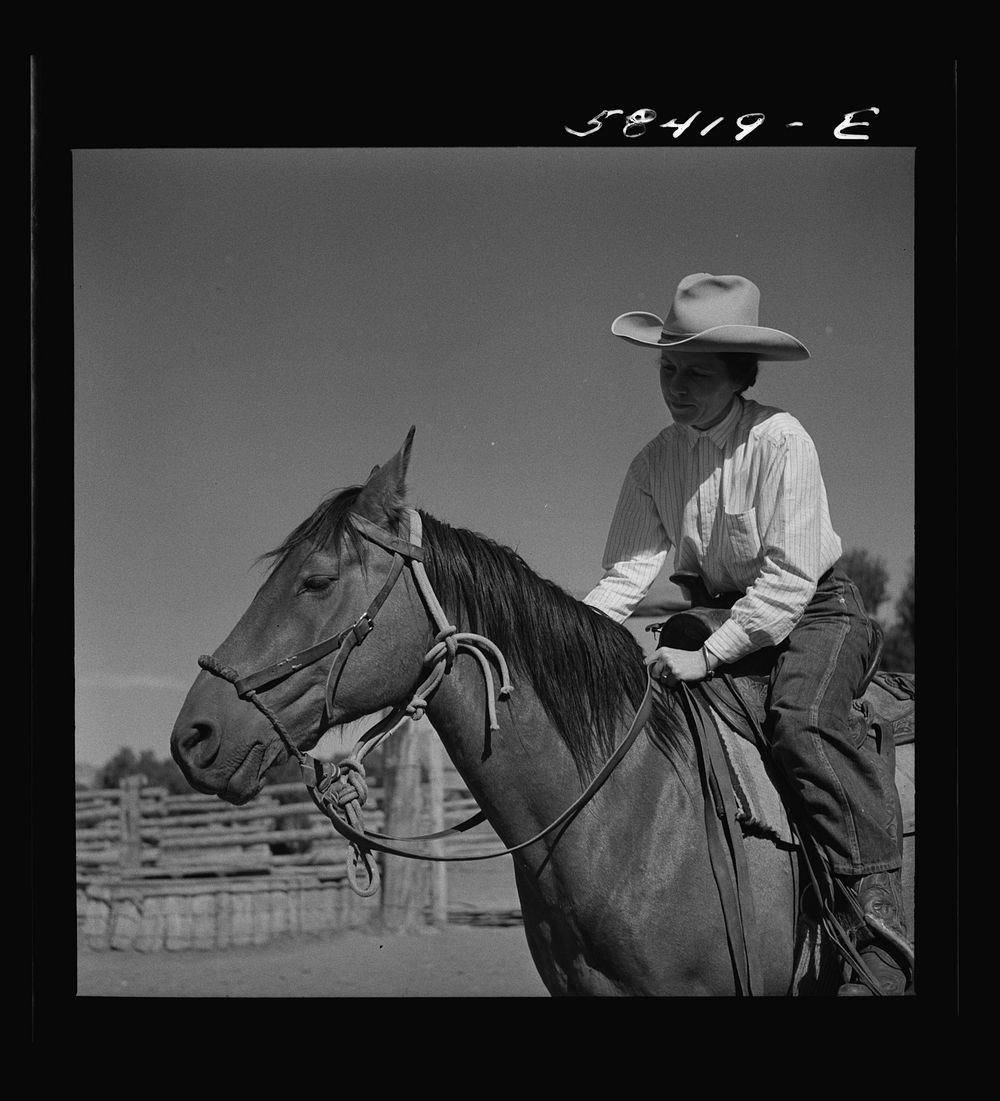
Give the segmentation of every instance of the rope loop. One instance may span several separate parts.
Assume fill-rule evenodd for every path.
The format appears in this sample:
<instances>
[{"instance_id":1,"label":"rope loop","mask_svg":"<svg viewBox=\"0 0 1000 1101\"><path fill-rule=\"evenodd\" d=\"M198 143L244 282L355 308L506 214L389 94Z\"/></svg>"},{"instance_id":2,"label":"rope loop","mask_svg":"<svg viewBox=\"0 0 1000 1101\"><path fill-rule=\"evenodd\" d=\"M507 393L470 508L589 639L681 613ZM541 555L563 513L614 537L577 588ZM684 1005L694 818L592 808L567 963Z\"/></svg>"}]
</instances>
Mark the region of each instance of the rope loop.
<instances>
[{"instance_id":1,"label":"rope loop","mask_svg":"<svg viewBox=\"0 0 1000 1101\"><path fill-rule=\"evenodd\" d=\"M351 850L351 858L347 865L347 879L352 890L361 897L371 897L379 891L379 872L378 865L370 849L363 848L352 842L350 846ZM367 884L361 884L358 880L359 869L363 869L367 878Z\"/></svg>"}]
</instances>

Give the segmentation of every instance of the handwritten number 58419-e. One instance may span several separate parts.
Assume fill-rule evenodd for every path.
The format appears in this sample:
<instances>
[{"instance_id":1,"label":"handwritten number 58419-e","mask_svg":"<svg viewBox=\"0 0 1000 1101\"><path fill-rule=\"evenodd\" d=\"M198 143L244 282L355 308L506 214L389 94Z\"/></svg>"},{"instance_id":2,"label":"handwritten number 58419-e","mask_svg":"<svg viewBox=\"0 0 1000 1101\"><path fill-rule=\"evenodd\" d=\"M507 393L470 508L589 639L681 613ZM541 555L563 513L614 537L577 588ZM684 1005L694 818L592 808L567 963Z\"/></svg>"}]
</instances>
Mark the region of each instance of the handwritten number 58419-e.
<instances>
[{"instance_id":1,"label":"handwritten number 58419-e","mask_svg":"<svg viewBox=\"0 0 1000 1101\"><path fill-rule=\"evenodd\" d=\"M868 112L878 115L880 108L872 107L847 112L833 131L835 137L840 140L868 140L868 134L847 132L854 127L868 127L870 122L856 119L858 115ZM626 138L634 139L642 136L657 117L657 112L650 108L640 108L625 117L622 132ZM626 114L623 109L603 109L587 122L588 129L577 130L564 125L566 132L578 137L586 137L598 131L611 116ZM737 132L735 140L741 141L763 124L765 117L760 111L740 115L735 121ZM698 110L681 123L675 118L657 125L660 129L672 129L672 138L677 139L690 127L702 112ZM704 136L724 120L724 116L718 116L699 131L699 135Z\"/></svg>"}]
</instances>

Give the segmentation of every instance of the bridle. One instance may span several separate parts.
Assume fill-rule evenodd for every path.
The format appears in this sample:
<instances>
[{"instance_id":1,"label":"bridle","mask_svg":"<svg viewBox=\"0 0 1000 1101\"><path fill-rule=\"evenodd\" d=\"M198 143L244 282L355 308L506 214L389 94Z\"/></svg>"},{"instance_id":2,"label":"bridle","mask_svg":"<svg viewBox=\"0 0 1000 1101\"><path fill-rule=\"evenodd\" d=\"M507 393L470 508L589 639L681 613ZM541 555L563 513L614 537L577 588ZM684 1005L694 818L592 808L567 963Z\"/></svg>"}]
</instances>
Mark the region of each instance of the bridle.
<instances>
[{"instance_id":1,"label":"bridle","mask_svg":"<svg viewBox=\"0 0 1000 1101\"><path fill-rule=\"evenodd\" d=\"M403 540L381 529L363 517L354 514L352 521L359 535L391 552L392 560L388 577L363 614L349 627L313 645L246 676L223 677L232 681L239 698L255 702L257 689L271 687L295 673L314 664L332 653L336 654L328 672L324 693L328 715L332 714L333 696L340 673L352 651L365 640L374 628L376 616L398 580L405 565L409 566L440 630L435 643L444 641L457 632L447 622L424 571L420 516L413 510L408 510L411 540ZM283 727L277 724L276 729L289 751L302 762L306 757L292 741ZM224 675L221 666L211 656L201 656L199 665L217 675ZM510 690L505 662L493 647L504 671L505 683L500 695ZM448 649L452 658L457 645ZM490 648L492 643L481 639Z\"/></svg>"},{"instance_id":2,"label":"bridle","mask_svg":"<svg viewBox=\"0 0 1000 1101\"><path fill-rule=\"evenodd\" d=\"M436 861L481 860L507 855L533 844L567 822L593 797L636 739L651 715L653 683L647 672L646 691L624 740L582 793L561 815L533 837L504 849L468 858L404 850L385 843L393 841L432 841L466 831L486 820L483 811L446 830L402 839L365 831L360 813L368 794L363 758L390 735L406 717L422 718L429 698L452 667L457 653L464 650L476 657L485 679L490 730L499 731L493 676L485 654L489 653L499 665L502 677L498 698L505 699L513 692L506 660L489 638L459 630L449 622L423 567L422 526L417 510L407 509L409 540L396 537L355 513L351 519L360 535L393 555L388 577L363 614L348 627L311 646L245 676L206 654L197 659L202 669L233 684L239 698L250 702L266 717L292 757L298 759L303 779L314 803L350 843L354 857L348 866L348 881L355 892L367 898L378 890L378 867L371 855L373 850L416 859ZM328 716L332 713L333 699L340 673L351 654L374 630L377 614L405 568L409 569L438 633L423 662L427 675L405 704L398 705L359 738L351 752L340 763L324 762L301 752L273 710L258 696L258 690L275 684L334 653L324 691ZM357 872L362 866L367 874L367 885L358 884Z\"/></svg>"}]
</instances>

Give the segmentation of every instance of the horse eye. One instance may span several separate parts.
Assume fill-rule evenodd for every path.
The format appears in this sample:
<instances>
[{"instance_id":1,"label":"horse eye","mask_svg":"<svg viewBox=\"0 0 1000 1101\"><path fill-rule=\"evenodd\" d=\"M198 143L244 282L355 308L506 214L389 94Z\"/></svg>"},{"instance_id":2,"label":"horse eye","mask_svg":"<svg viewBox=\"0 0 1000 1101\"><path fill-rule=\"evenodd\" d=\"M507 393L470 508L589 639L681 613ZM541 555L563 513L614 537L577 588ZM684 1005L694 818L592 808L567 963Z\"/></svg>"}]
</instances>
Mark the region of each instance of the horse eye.
<instances>
[{"instance_id":1,"label":"horse eye","mask_svg":"<svg viewBox=\"0 0 1000 1101\"><path fill-rule=\"evenodd\" d=\"M304 589L311 591L322 591L330 587L338 578L328 575L313 575L304 579L302 584Z\"/></svg>"}]
</instances>

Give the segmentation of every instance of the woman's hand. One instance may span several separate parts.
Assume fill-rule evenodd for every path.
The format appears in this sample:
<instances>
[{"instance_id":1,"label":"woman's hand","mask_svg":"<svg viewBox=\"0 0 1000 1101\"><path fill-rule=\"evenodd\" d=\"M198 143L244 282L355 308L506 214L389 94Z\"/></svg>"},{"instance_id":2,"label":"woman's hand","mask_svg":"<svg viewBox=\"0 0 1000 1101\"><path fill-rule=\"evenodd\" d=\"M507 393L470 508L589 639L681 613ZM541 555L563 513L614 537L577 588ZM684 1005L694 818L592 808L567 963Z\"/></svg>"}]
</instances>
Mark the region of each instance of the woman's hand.
<instances>
[{"instance_id":1,"label":"woman's hand","mask_svg":"<svg viewBox=\"0 0 1000 1101\"><path fill-rule=\"evenodd\" d=\"M660 647L645 659L645 664L651 667L652 678L662 680L669 686L674 686L680 682L693 682L705 679L710 671L707 664L708 658L705 650L691 651Z\"/></svg>"}]
</instances>

